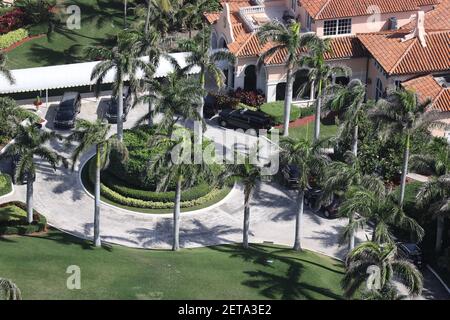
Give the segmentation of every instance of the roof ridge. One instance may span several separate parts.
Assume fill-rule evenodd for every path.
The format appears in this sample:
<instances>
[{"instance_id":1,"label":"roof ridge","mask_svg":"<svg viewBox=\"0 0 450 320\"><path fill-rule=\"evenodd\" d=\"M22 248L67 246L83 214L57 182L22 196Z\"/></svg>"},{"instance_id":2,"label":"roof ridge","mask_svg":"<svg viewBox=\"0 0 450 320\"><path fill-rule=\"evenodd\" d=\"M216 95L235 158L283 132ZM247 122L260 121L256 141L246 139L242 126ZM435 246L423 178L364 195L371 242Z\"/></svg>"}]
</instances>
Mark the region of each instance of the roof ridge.
<instances>
[{"instance_id":1,"label":"roof ridge","mask_svg":"<svg viewBox=\"0 0 450 320\"><path fill-rule=\"evenodd\" d=\"M238 50L235 55L237 55L241 53L241 52L245 47L253 36L257 35L253 32L254 33L251 33L241 46Z\"/></svg>"},{"instance_id":2,"label":"roof ridge","mask_svg":"<svg viewBox=\"0 0 450 320\"><path fill-rule=\"evenodd\" d=\"M330 3L332 0L327 0L327 1L322 7L316 15L315 18L319 17L320 15Z\"/></svg>"},{"instance_id":3,"label":"roof ridge","mask_svg":"<svg viewBox=\"0 0 450 320\"><path fill-rule=\"evenodd\" d=\"M417 42L417 38L414 38L412 42L408 48L405 51L402 55L398 60L394 66L387 72L390 74L392 74L402 61L406 56L412 49L413 47Z\"/></svg>"}]
</instances>

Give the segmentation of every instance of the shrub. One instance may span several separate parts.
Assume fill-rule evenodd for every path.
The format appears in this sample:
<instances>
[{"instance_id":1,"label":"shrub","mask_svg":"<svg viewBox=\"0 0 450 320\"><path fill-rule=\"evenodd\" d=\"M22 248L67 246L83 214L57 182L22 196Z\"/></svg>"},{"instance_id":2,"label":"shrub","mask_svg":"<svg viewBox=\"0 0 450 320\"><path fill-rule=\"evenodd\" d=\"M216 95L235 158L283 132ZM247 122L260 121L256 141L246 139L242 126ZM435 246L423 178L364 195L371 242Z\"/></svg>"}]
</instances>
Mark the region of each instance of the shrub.
<instances>
[{"instance_id":1,"label":"shrub","mask_svg":"<svg viewBox=\"0 0 450 320\"><path fill-rule=\"evenodd\" d=\"M14 9L12 10L7 12L1 16L0 17L0 33L3 34L8 33L13 30L23 27L25 22L25 13L20 9Z\"/></svg>"},{"instance_id":2,"label":"shrub","mask_svg":"<svg viewBox=\"0 0 450 320\"><path fill-rule=\"evenodd\" d=\"M310 116L315 114L315 108L313 105L312 107L300 108L300 118L302 118Z\"/></svg>"},{"instance_id":3,"label":"shrub","mask_svg":"<svg viewBox=\"0 0 450 320\"><path fill-rule=\"evenodd\" d=\"M271 117L275 123L276 125L283 124L284 118L284 101L275 101L277 102L272 102L263 104L261 107L261 111L265 113ZM293 121L299 118L300 116L300 108L294 105L291 105L290 120Z\"/></svg>"},{"instance_id":4,"label":"shrub","mask_svg":"<svg viewBox=\"0 0 450 320\"><path fill-rule=\"evenodd\" d=\"M238 110L247 109L253 111L258 111L259 109L260 108L250 106L243 103L239 103L237 107L235 108Z\"/></svg>"},{"instance_id":5,"label":"shrub","mask_svg":"<svg viewBox=\"0 0 450 320\"><path fill-rule=\"evenodd\" d=\"M16 235L14 234L22 235L26 235L38 232L46 231L47 227L47 222L46 218L35 210L34 209L33 218L33 222L30 224L27 223L26 218L26 213L22 219L16 219L8 221L0 221L0 235ZM0 208L13 207L17 207L25 212L26 212L26 205L21 202L10 202L8 203L0 204Z\"/></svg>"},{"instance_id":6,"label":"shrub","mask_svg":"<svg viewBox=\"0 0 450 320\"><path fill-rule=\"evenodd\" d=\"M237 107L239 105L240 101L239 99L225 94L210 94L215 98L215 102L217 109L227 109L231 108L233 109Z\"/></svg>"},{"instance_id":7,"label":"shrub","mask_svg":"<svg viewBox=\"0 0 450 320\"><path fill-rule=\"evenodd\" d=\"M251 107L258 107L262 105L265 101L265 95L260 90L254 91L245 91L240 88L238 88L232 95L232 96L240 101L240 102L245 104Z\"/></svg>"},{"instance_id":8,"label":"shrub","mask_svg":"<svg viewBox=\"0 0 450 320\"><path fill-rule=\"evenodd\" d=\"M28 37L28 31L25 29L21 28L14 31L9 32L6 34L0 36L0 49L5 49L18 42Z\"/></svg>"},{"instance_id":9,"label":"shrub","mask_svg":"<svg viewBox=\"0 0 450 320\"><path fill-rule=\"evenodd\" d=\"M5 174L0 173L0 196L6 195L12 191L12 185L10 176Z\"/></svg>"}]
</instances>

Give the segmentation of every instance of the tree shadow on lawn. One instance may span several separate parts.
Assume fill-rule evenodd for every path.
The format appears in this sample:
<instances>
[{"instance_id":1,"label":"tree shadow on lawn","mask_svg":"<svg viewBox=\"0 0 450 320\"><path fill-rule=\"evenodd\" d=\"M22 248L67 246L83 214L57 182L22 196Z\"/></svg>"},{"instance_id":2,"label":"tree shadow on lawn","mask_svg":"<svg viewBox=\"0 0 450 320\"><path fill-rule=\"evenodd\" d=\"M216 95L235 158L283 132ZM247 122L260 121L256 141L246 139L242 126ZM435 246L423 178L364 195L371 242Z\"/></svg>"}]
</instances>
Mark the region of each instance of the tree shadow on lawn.
<instances>
[{"instance_id":1,"label":"tree shadow on lawn","mask_svg":"<svg viewBox=\"0 0 450 320\"><path fill-rule=\"evenodd\" d=\"M271 299L276 299L280 298L284 300L303 299L318 299L312 295L313 292L332 299L342 299L342 297L331 290L306 283L302 276L307 264L310 264L338 274L344 273L327 267L310 260L289 256L281 256L278 254L287 253L293 253L294 251L287 249L280 249L276 246L258 245L253 244L247 250L240 245L211 247L211 249L230 254L230 258L238 258L244 261L253 263L269 269L253 271L243 271L251 278L242 282L243 285L256 289L260 289L260 293L264 296ZM274 264L282 263L287 265L287 270L285 274L281 275L269 270L275 270ZM268 251L265 247L270 248L277 249L273 251Z\"/></svg>"}]
</instances>

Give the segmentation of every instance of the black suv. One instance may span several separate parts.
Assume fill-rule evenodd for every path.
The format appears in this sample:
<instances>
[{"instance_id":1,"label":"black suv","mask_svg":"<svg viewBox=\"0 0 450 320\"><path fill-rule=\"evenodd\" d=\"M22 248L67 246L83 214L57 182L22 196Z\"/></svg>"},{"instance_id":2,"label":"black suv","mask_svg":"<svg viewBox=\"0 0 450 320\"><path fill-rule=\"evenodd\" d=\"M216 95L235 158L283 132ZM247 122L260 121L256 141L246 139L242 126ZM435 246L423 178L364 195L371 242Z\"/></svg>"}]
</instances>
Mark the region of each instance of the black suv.
<instances>
[{"instance_id":1,"label":"black suv","mask_svg":"<svg viewBox=\"0 0 450 320\"><path fill-rule=\"evenodd\" d=\"M336 195L334 195L330 203L320 206L318 202L323 193L322 189L317 188L309 187L305 193L305 198L304 203L310 207L314 212L318 213L322 213L325 218L330 219L335 219L339 217L338 210L342 202L342 199Z\"/></svg>"},{"instance_id":2,"label":"black suv","mask_svg":"<svg viewBox=\"0 0 450 320\"><path fill-rule=\"evenodd\" d=\"M397 243L398 251L399 256L409 261L415 265L419 268L423 268L424 266L423 259L423 255L421 250L417 244L413 243Z\"/></svg>"},{"instance_id":3,"label":"black suv","mask_svg":"<svg viewBox=\"0 0 450 320\"><path fill-rule=\"evenodd\" d=\"M108 108L105 116L109 123L117 123L118 104L118 100L117 97L112 97L108 104ZM123 116L122 118L124 123L127 119L127 116L131 108L133 100L130 88L126 86L123 91Z\"/></svg>"},{"instance_id":4,"label":"black suv","mask_svg":"<svg viewBox=\"0 0 450 320\"><path fill-rule=\"evenodd\" d=\"M297 189L299 185L299 171L297 166L293 165L286 165L282 167L281 172L282 175L285 183L288 188L293 189Z\"/></svg>"},{"instance_id":5,"label":"black suv","mask_svg":"<svg viewBox=\"0 0 450 320\"><path fill-rule=\"evenodd\" d=\"M65 92L61 101L56 110L54 121L54 128L68 129L73 128L75 125L77 115L80 113L81 105L81 97L80 93L76 92Z\"/></svg>"},{"instance_id":6,"label":"black suv","mask_svg":"<svg viewBox=\"0 0 450 320\"><path fill-rule=\"evenodd\" d=\"M261 130L269 130L273 127L273 122L271 118L264 113L257 111L253 111L246 109L236 110L230 109L226 109L219 113L218 124L224 127L233 127L240 128L246 130L250 129Z\"/></svg>"}]
</instances>

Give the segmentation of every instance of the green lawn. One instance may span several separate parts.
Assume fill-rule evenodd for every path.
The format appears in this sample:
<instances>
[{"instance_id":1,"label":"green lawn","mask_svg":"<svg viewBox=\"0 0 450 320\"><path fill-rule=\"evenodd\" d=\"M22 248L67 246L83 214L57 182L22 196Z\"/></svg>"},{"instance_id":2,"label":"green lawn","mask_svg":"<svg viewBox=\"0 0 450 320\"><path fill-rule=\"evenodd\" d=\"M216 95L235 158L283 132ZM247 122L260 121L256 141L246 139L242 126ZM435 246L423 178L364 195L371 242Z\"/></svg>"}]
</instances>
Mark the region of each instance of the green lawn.
<instances>
[{"instance_id":1,"label":"green lawn","mask_svg":"<svg viewBox=\"0 0 450 320\"><path fill-rule=\"evenodd\" d=\"M12 191L12 188L11 179L9 175L7 175L0 173L0 196L6 195Z\"/></svg>"},{"instance_id":2,"label":"green lawn","mask_svg":"<svg viewBox=\"0 0 450 320\"><path fill-rule=\"evenodd\" d=\"M52 33L50 38L45 37L31 40L8 53L8 68L14 69L53 65L80 62L88 60L85 53L85 47L92 45L108 45L110 42L109 36L113 36L123 28L123 1L119 0L65 0L62 6L77 5L81 8L81 29L77 30L68 30L64 24L64 29L57 29Z\"/></svg>"},{"instance_id":3,"label":"green lawn","mask_svg":"<svg viewBox=\"0 0 450 320\"><path fill-rule=\"evenodd\" d=\"M16 237L0 238L1 261L0 266L0 277L12 279L21 289L24 299L150 299L154 298L173 299L340 299L342 294L339 284L343 274L343 266L339 261L307 251L297 253L282 247L270 245L254 245L248 250L243 250L240 246L232 245L195 249L184 249L179 252L139 250L116 246L110 246L99 249L92 249L88 243L56 231L51 231L47 235L39 237ZM81 290L67 290L66 285L67 276L66 270L69 265L78 265L81 269Z\"/></svg>"},{"instance_id":4,"label":"green lawn","mask_svg":"<svg viewBox=\"0 0 450 320\"><path fill-rule=\"evenodd\" d=\"M295 128L289 128L289 135L291 138L298 139L300 138L305 139L312 139L314 134L314 124L313 122L306 125ZM336 133L338 128L337 125L325 125L321 124L321 129L320 134L321 138L325 138L334 136Z\"/></svg>"}]
</instances>

